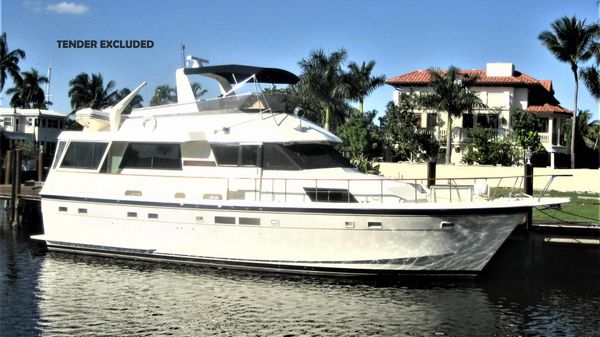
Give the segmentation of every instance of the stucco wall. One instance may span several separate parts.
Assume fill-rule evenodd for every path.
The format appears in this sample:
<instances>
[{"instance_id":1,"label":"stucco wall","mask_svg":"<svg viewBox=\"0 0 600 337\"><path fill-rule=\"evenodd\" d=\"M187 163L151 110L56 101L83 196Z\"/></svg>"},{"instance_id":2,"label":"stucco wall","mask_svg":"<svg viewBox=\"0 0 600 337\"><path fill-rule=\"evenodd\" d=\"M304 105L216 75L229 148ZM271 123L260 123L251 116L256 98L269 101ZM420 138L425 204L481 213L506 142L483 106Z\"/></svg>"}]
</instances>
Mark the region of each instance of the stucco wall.
<instances>
[{"instance_id":1,"label":"stucco wall","mask_svg":"<svg viewBox=\"0 0 600 337\"><path fill-rule=\"evenodd\" d=\"M600 169L578 169L574 170L566 169L534 168L534 175L542 175L559 174L572 175L572 177L557 177L552 184L550 189L560 191L572 191L600 193ZM519 176L523 176L523 167L472 166L462 165L448 165L438 164L436 168L436 178L460 178L483 177L498 177ZM380 167L381 174L388 177L404 179L424 179L427 175L427 164L396 163L378 163ZM543 189L545 185L548 181L548 177L534 178L534 189ZM503 179L501 186L512 187L516 180L514 179ZM496 186L498 180L490 181L489 180L488 185Z\"/></svg>"}]
</instances>

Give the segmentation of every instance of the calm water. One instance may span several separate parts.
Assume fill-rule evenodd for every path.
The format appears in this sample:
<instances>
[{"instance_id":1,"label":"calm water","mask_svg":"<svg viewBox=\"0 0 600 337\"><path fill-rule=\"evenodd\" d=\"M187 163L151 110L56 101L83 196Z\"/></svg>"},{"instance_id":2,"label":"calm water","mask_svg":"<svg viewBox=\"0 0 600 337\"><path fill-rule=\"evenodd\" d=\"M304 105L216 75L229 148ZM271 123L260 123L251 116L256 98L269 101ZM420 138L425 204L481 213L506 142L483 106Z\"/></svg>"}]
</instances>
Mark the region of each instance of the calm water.
<instances>
[{"instance_id":1,"label":"calm water","mask_svg":"<svg viewBox=\"0 0 600 337\"><path fill-rule=\"evenodd\" d=\"M0 233L0 336L162 336L166 335L183 336L600 336L600 246L547 243L542 235L513 235L481 276L475 279L429 278L402 278L394 280L357 280L271 275L153 264L46 252L43 245L28 240L26 234L3 229Z\"/></svg>"}]
</instances>

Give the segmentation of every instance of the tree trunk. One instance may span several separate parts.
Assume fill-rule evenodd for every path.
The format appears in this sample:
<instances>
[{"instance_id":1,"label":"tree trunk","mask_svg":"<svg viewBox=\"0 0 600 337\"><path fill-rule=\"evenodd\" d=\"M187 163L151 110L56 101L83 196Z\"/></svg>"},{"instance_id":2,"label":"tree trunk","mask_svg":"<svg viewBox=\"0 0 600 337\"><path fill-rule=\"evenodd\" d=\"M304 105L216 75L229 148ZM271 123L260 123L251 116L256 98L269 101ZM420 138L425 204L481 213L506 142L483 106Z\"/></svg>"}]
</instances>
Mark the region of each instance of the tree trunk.
<instances>
[{"instance_id":1,"label":"tree trunk","mask_svg":"<svg viewBox=\"0 0 600 337\"><path fill-rule=\"evenodd\" d=\"M330 114L329 107L326 107L325 110L325 123L324 128L329 131L330 118Z\"/></svg>"},{"instance_id":2,"label":"tree trunk","mask_svg":"<svg viewBox=\"0 0 600 337\"><path fill-rule=\"evenodd\" d=\"M447 128L446 149L446 163L447 165L451 164L452 146L452 117L450 113L448 113L447 116Z\"/></svg>"},{"instance_id":3,"label":"tree trunk","mask_svg":"<svg viewBox=\"0 0 600 337\"><path fill-rule=\"evenodd\" d=\"M576 154L575 153L575 145L577 125L577 112L578 90L578 78L577 69L574 69L575 85L575 90L574 109L572 118L571 135L571 169L575 169Z\"/></svg>"}]
</instances>

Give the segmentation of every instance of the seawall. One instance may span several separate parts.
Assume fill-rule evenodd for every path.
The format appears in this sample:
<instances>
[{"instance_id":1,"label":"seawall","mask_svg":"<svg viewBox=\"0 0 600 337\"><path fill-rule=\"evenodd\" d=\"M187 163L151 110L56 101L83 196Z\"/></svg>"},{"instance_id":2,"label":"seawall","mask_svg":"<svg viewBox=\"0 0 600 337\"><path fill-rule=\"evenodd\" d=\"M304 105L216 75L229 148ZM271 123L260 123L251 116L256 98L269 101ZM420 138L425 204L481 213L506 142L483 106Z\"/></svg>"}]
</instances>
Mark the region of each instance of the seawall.
<instances>
[{"instance_id":1,"label":"seawall","mask_svg":"<svg viewBox=\"0 0 600 337\"><path fill-rule=\"evenodd\" d=\"M563 169L541 168L534 168L534 175L572 175L572 177L557 177L552 183L549 190L564 191L590 192L600 194L600 169ZM491 177L522 176L524 172L524 167L510 167L475 165L452 165L438 164L436 168L436 178L440 179L447 178L468 178ZM427 176L427 164L403 163L392 163L382 162L374 164L380 165L380 170L381 174L387 177L403 179L425 179ZM543 189L547 182L549 177L534 178L534 189ZM500 186L507 187L512 187L515 182L515 178L511 179L503 179ZM499 180L489 181L489 185L496 185Z\"/></svg>"}]
</instances>

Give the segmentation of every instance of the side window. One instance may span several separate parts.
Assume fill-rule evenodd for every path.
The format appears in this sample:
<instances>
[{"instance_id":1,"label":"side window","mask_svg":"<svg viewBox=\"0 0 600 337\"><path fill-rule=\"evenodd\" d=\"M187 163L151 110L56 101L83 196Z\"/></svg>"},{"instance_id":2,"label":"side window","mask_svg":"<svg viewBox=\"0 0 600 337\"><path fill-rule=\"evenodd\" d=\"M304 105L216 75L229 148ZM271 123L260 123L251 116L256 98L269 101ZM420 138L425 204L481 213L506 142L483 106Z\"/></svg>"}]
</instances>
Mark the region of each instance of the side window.
<instances>
[{"instance_id":1,"label":"side window","mask_svg":"<svg viewBox=\"0 0 600 337\"><path fill-rule=\"evenodd\" d=\"M212 148L216 159L219 166L237 166L238 162L238 158L239 146L237 145L213 145Z\"/></svg>"},{"instance_id":2,"label":"side window","mask_svg":"<svg viewBox=\"0 0 600 337\"><path fill-rule=\"evenodd\" d=\"M219 166L258 166L259 152L259 145L247 145L217 144L213 144L212 147L213 152Z\"/></svg>"},{"instance_id":3,"label":"side window","mask_svg":"<svg viewBox=\"0 0 600 337\"><path fill-rule=\"evenodd\" d=\"M267 170L301 170L300 166L293 160L289 156L284 150L283 146L276 144L264 144L263 149L262 169Z\"/></svg>"},{"instance_id":4,"label":"side window","mask_svg":"<svg viewBox=\"0 0 600 337\"><path fill-rule=\"evenodd\" d=\"M240 158L240 165L243 166L257 166L258 160L259 147L255 145L242 145L241 149Z\"/></svg>"},{"instance_id":5,"label":"side window","mask_svg":"<svg viewBox=\"0 0 600 337\"><path fill-rule=\"evenodd\" d=\"M181 152L179 144L159 143L129 143L126 149L119 167L121 169L127 168L144 169L154 169L177 170L181 170Z\"/></svg>"},{"instance_id":6,"label":"side window","mask_svg":"<svg viewBox=\"0 0 600 337\"><path fill-rule=\"evenodd\" d=\"M56 168L64 150L66 143L67 142L61 141L60 141L56 152L54 158L52 166L52 170Z\"/></svg>"},{"instance_id":7,"label":"side window","mask_svg":"<svg viewBox=\"0 0 600 337\"><path fill-rule=\"evenodd\" d=\"M103 156L107 146L107 143L80 142L71 141L67 149L65 155L60 166L62 168L92 169L97 169Z\"/></svg>"}]
</instances>

